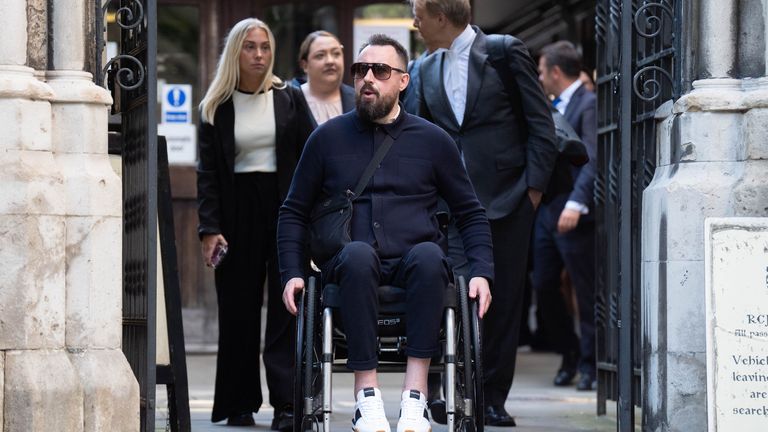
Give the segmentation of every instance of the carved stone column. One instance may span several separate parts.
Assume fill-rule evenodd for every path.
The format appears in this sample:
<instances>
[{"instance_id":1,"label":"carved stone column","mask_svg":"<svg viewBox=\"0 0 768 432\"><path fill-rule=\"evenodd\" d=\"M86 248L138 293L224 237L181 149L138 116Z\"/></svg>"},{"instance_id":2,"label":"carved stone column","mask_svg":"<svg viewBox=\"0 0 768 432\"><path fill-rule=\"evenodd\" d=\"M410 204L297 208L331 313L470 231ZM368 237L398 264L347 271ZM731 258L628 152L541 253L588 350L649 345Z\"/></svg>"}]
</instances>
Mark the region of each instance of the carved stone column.
<instances>
[{"instance_id":1,"label":"carved stone column","mask_svg":"<svg viewBox=\"0 0 768 432\"><path fill-rule=\"evenodd\" d=\"M754 26L753 20L739 21L735 0L701 0L700 5L698 53L698 76L704 79L693 82L693 90L659 113L659 159L653 180L643 194L643 278L644 376L643 431L707 431L706 329L704 245L704 220L709 217L768 216L768 112L768 78L734 79L746 71L739 67L738 33L746 31L741 24ZM682 52L697 52L683 48Z\"/></svg>"},{"instance_id":2,"label":"carved stone column","mask_svg":"<svg viewBox=\"0 0 768 432\"><path fill-rule=\"evenodd\" d=\"M63 176L66 221L66 346L83 388L84 406L84 431L139 431L139 403L138 384L121 350L122 322L122 245L122 184L110 165L107 153L108 110L112 100L109 92L93 83L91 74L84 72L87 34L86 7L93 7L92 2L83 0L53 0L51 4L52 50L52 69L45 75L56 96L52 101L52 129L55 160Z\"/></svg>"},{"instance_id":3,"label":"carved stone column","mask_svg":"<svg viewBox=\"0 0 768 432\"><path fill-rule=\"evenodd\" d=\"M5 35L0 45L0 129L3 133L0 143L0 228L3 240L0 255L0 352L1 429L5 432L68 431L82 430L83 402L79 381L65 350L65 206L62 177L52 154L51 111L52 88L35 78L34 70L27 64L28 22L28 2L24 0L5 0L0 3L0 25Z\"/></svg>"},{"instance_id":4,"label":"carved stone column","mask_svg":"<svg viewBox=\"0 0 768 432\"><path fill-rule=\"evenodd\" d=\"M700 0L700 38L699 43L700 53L699 64L701 78L720 78L733 77L737 58L738 22L738 15L737 0Z\"/></svg>"}]
</instances>

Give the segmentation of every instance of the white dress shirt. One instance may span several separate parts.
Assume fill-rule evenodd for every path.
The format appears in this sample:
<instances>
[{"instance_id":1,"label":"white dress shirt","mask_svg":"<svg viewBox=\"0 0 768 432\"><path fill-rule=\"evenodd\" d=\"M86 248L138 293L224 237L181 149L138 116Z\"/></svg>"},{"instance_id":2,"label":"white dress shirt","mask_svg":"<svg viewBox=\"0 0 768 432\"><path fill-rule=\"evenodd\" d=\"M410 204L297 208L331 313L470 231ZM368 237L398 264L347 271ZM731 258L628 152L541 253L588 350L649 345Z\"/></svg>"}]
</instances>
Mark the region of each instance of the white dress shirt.
<instances>
[{"instance_id":1,"label":"white dress shirt","mask_svg":"<svg viewBox=\"0 0 768 432\"><path fill-rule=\"evenodd\" d=\"M582 85L581 81L577 79L558 96L559 100L555 107L560 113L564 115L568 105L575 91ZM577 211L581 214L585 215L589 213L589 209L588 205L572 200L568 200L564 208Z\"/></svg>"},{"instance_id":2,"label":"white dress shirt","mask_svg":"<svg viewBox=\"0 0 768 432\"><path fill-rule=\"evenodd\" d=\"M554 106L560 113L560 114L564 115L568 105L573 95L576 91L583 83L577 79L569 86L558 96L559 102Z\"/></svg>"},{"instance_id":3,"label":"white dress shirt","mask_svg":"<svg viewBox=\"0 0 768 432\"><path fill-rule=\"evenodd\" d=\"M468 64L471 47L477 35L469 24L463 32L454 40L448 50L444 50L443 81L445 90L458 124L462 124L466 106L468 78Z\"/></svg>"}]
</instances>

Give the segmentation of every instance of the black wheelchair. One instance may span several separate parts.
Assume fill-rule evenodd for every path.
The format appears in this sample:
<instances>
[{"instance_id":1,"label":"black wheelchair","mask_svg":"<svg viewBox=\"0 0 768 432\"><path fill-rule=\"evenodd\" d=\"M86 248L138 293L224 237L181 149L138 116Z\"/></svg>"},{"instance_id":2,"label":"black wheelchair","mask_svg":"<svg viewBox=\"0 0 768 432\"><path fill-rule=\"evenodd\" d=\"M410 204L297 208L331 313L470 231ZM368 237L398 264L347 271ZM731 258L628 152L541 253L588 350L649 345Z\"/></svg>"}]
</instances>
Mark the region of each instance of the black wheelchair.
<instances>
[{"instance_id":1,"label":"black wheelchair","mask_svg":"<svg viewBox=\"0 0 768 432\"><path fill-rule=\"evenodd\" d=\"M330 431L330 416L332 412L332 372L350 372L345 366L347 341L338 323L339 287L333 284L326 285L319 291L317 278L310 277L298 300L297 307L294 395L294 431ZM478 317L478 301L469 298L467 285L464 277L458 277L447 288L442 327L440 332L441 354L432 359L430 372L442 373L448 431L482 432L484 424L483 379L481 342L481 323ZM378 291L379 302L378 337L379 372L404 372L406 363L405 348L407 344L405 328L405 289L392 286L381 286Z\"/></svg>"}]
</instances>

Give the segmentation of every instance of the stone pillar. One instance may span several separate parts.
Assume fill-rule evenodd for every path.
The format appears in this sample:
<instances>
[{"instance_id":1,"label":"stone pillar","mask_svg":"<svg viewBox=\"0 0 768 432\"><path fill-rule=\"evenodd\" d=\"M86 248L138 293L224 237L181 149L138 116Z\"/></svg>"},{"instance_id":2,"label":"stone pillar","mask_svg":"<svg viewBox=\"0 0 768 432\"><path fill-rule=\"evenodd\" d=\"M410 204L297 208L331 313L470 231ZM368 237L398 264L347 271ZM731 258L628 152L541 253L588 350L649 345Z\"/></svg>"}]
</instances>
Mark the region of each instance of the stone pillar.
<instances>
[{"instance_id":1,"label":"stone pillar","mask_svg":"<svg viewBox=\"0 0 768 432\"><path fill-rule=\"evenodd\" d=\"M643 194L642 237L643 342L644 374L643 431L707 431L706 315L705 310L704 221L706 217L768 216L768 100L768 82L765 78L733 79L738 26L732 18L733 1L701 0L700 75L709 79L694 81L693 90L659 113L659 159L654 178Z\"/></svg>"},{"instance_id":2,"label":"stone pillar","mask_svg":"<svg viewBox=\"0 0 768 432\"><path fill-rule=\"evenodd\" d=\"M737 56L736 45L738 35L737 31L738 13L737 0L700 0L700 60L699 65L703 78L720 78L733 76Z\"/></svg>"},{"instance_id":3,"label":"stone pillar","mask_svg":"<svg viewBox=\"0 0 768 432\"><path fill-rule=\"evenodd\" d=\"M51 135L51 109L52 89L35 78L34 70L27 66L27 0L5 0L0 5L0 27L6 32L0 47L0 128L3 132L0 144L0 228L4 242L0 250L0 340L0 366L3 378L0 382L2 393L0 430L7 432L63 430L68 431L81 430L83 415L82 393L72 365L65 351L65 207L62 177L53 158Z\"/></svg>"},{"instance_id":4,"label":"stone pillar","mask_svg":"<svg viewBox=\"0 0 768 432\"><path fill-rule=\"evenodd\" d=\"M84 431L139 431L139 393L138 384L121 350L122 320L122 245L122 184L111 167L107 153L107 135L108 109L112 102L109 92L93 83L91 74L84 72L86 41L85 7L91 7L91 3L84 0L52 0L52 70L45 75L56 96L52 101L52 125L55 160L62 173L65 202L66 252L66 346L84 391Z\"/></svg>"}]
</instances>

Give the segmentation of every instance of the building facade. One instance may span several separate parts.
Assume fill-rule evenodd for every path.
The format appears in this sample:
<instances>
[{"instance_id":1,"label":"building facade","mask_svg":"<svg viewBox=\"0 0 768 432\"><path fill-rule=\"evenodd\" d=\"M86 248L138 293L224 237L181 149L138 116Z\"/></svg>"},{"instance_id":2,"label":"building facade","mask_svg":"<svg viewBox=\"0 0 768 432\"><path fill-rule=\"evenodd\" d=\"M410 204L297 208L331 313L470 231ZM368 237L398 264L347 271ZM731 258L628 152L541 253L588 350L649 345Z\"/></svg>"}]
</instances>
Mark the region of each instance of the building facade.
<instances>
[{"instance_id":1,"label":"building facade","mask_svg":"<svg viewBox=\"0 0 768 432\"><path fill-rule=\"evenodd\" d=\"M0 26L7 34L0 43L0 122L4 131L0 143L0 229L4 242L0 255L0 389L0 424L3 431L139 431L139 386L121 350L121 275L122 183L109 164L106 147L110 93L92 82L94 5L84 0L5 0L0 3ZM705 217L768 216L768 88L766 44L767 0L647 0L641 6L655 5L679 27L677 49L680 92L653 111L653 162L636 227L640 232L641 252L637 260L642 307L635 325L640 327L641 397L643 431L703 431L707 429L704 263L704 221ZM274 27L281 45L278 73L289 79L294 72L295 51L304 34L321 27L336 32L346 46L354 46L356 8L375 5L366 0L304 1L159 0L158 11L158 78L170 82L180 80L192 84L195 104L210 80L223 38L231 25L248 15L263 18ZM492 1L474 0L475 21L488 31L518 34L534 49L553 40L568 38L582 44L588 63L619 48L610 46L596 53L588 34L594 19L587 1ZM199 261L195 213L194 165L172 167L182 299L187 310L187 327L202 347L215 341L215 297L211 275ZM609 9L620 8L624 0L597 1ZM346 50L346 61L351 64L352 49Z\"/></svg>"},{"instance_id":2,"label":"building facade","mask_svg":"<svg viewBox=\"0 0 768 432\"><path fill-rule=\"evenodd\" d=\"M678 99L662 106L657 112L657 161L652 180L643 193L642 224L642 289L643 431L707 431L707 391L706 334L707 320L705 303L704 220L709 217L768 217L768 115L768 79L766 75L766 22L768 3L764 0L700 0L682 2L678 19L684 42L681 47L684 92Z\"/></svg>"}]
</instances>

